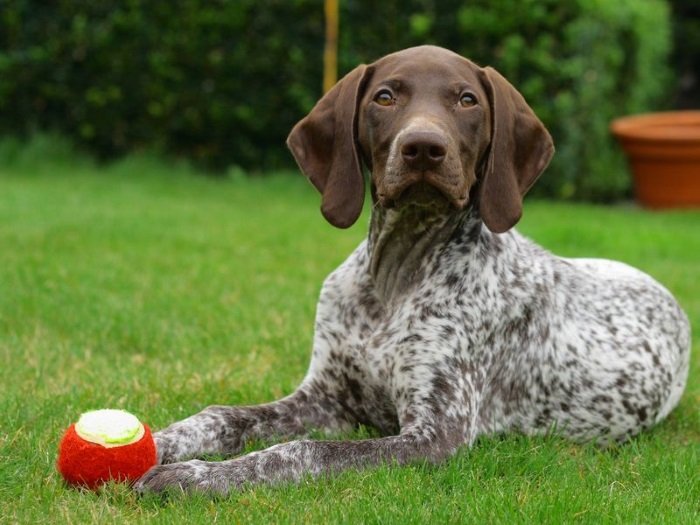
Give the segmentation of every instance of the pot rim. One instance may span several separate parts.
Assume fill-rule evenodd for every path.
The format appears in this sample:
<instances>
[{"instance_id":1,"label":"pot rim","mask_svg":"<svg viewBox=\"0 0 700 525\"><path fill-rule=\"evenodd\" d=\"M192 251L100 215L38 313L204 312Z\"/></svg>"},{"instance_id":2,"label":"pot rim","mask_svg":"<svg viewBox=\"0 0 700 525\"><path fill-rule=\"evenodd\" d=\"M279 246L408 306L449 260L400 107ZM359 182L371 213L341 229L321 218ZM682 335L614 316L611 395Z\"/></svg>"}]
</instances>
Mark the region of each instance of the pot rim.
<instances>
[{"instance_id":1,"label":"pot rim","mask_svg":"<svg viewBox=\"0 0 700 525\"><path fill-rule=\"evenodd\" d=\"M612 121L610 128L613 134L620 139L630 139L646 141L667 141L691 143L695 142L700 143L700 110L685 110L679 111L658 112L620 117Z\"/></svg>"}]
</instances>

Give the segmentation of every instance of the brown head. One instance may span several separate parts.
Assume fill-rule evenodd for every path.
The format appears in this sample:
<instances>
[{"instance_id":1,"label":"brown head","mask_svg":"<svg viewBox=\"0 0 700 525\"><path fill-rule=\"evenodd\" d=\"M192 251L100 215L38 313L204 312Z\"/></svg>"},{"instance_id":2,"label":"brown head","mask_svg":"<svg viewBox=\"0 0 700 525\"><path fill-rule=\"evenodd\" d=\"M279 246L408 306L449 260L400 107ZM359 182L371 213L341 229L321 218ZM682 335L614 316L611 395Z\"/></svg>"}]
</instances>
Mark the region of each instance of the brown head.
<instances>
[{"instance_id":1,"label":"brown head","mask_svg":"<svg viewBox=\"0 0 700 525\"><path fill-rule=\"evenodd\" d=\"M420 46L388 55L368 66L360 65L339 81L293 129L287 142L301 169L322 194L322 214L338 228L353 225L361 212L364 199L364 184L361 163L366 164L371 173L372 194L380 206L391 207L416 198L416 192L408 189L430 187L455 210L464 209L472 200L478 206L483 222L494 232L504 232L518 222L522 212L522 198L550 161L554 149L550 135L517 90L492 68L482 68L450 51L435 46Z\"/></svg>"}]
</instances>

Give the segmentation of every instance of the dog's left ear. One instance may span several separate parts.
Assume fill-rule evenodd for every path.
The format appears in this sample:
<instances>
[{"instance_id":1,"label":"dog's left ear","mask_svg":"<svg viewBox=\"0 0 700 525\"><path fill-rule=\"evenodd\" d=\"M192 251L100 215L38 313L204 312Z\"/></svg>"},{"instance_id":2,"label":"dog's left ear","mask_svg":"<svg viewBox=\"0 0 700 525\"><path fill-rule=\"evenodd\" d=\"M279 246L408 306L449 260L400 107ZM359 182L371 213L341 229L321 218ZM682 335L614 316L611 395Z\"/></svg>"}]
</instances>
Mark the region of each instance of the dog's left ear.
<instances>
[{"instance_id":1,"label":"dog's left ear","mask_svg":"<svg viewBox=\"0 0 700 525\"><path fill-rule=\"evenodd\" d=\"M479 189L479 206L481 217L488 228L493 232L500 233L507 231L518 222L522 214L522 199L525 194L548 165L554 152L554 146L551 136L521 95L509 82L494 69L487 67L481 70L483 84L489 99L492 121L492 127L490 149Z\"/></svg>"},{"instance_id":2,"label":"dog's left ear","mask_svg":"<svg viewBox=\"0 0 700 525\"><path fill-rule=\"evenodd\" d=\"M300 168L322 195L321 211L325 218L336 227L347 228L355 222L361 213L364 201L365 188L357 148L357 109L372 68L362 65L350 72L319 100L310 113L293 128L287 140L287 144Z\"/></svg>"}]
</instances>

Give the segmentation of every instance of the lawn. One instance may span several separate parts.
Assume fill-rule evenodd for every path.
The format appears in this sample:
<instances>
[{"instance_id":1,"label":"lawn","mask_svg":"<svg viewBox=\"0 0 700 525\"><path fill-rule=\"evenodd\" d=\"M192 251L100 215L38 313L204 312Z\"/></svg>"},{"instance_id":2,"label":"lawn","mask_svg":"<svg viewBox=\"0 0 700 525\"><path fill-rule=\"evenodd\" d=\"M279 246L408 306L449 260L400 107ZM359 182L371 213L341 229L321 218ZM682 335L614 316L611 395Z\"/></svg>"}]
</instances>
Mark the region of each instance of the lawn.
<instances>
[{"instance_id":1,"label":"lawn","mask_svg":"<svg viewBox=\"0 0 700 525\"><path fill-rule=\"evenodd\" d=\"M106 407L127 408L157 429L213 403L248 404L271 400L291 392L305 373L311 341L315 302L322 280L355 247L365 233L367 216L350 230L340 231L326 225L318 212L318 196L300 176L213 178L193 175L192 170L136 157L105 168L72 157L42 159L41 152L24 152L0 165L0 407L0 523L193 523L280 522L287 523L697 523L700 519L700 330L695 330L693 363L688 388L678 409L661 426L612 451L571 444L555 437L506 436L483 439L441 466L385 467L279 487L250 489L218 501L196 496L170 499L138 498L124 485L111 485L95 494L65 488L54 468L57 443L64 428L84 410ZM695 327L700 326L700 212L647 213L630 206L608 207L528 201L519 230L557 254L617 258L649 272L676 294ZM372 431L359 429L352 438Z\"/></svg>"}]
</instances>

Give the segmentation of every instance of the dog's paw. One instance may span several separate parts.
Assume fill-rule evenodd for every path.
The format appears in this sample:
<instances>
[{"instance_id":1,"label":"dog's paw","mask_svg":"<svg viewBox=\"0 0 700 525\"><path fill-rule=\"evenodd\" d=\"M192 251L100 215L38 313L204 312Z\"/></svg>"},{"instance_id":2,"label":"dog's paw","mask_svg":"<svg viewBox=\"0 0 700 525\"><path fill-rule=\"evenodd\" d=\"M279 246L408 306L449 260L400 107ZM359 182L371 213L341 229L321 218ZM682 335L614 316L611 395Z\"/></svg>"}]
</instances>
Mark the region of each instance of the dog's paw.
<instances>
[{"instance_id":1,"label":"dog's paw","mask_svg":"<svg viewBox=\"0 0 700 525\"><path fill-rule=\"evenodd\" d=\"M216 463L197 460L192 460L185 462L175 463L155 466L145 474L135 483L134 488L139 494L177 492L200 492L215 495L226 495L235 486L239 486L235 473L235 468L225 465L226 462Z\"/></svg>"}]
</instances>

